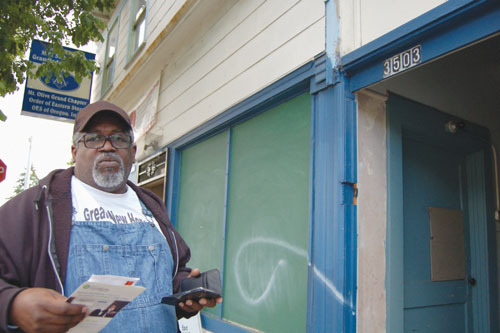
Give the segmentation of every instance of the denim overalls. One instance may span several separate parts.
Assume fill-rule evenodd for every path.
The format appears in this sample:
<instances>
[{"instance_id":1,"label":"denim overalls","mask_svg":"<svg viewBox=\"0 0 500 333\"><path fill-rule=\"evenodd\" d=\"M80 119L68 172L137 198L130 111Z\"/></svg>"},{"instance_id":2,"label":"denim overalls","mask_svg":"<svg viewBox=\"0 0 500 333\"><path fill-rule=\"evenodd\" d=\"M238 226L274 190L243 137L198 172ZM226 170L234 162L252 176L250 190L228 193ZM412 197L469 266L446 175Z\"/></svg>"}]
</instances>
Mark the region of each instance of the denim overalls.
<instances>
[{"instance_id":1,"label":"denim overalls","mask_svg":"<svg viewBox=\"0 0 500 333\"><path fill-rule=\"evenodd\" d=\"M101 332L177 332L177 321L174 307L160 303L163 297L172 294L172 277L173 263L172 256L168 243L153 223L114 224L110 222L73 222L71 233L69 254L65 286L65 295L69 296L82 283L89 279L92 274L103 275L108 274L135 277L140 277L139 285L145 286L146 290L118 313L114 318Z\"/></svg>"}]
</instances>

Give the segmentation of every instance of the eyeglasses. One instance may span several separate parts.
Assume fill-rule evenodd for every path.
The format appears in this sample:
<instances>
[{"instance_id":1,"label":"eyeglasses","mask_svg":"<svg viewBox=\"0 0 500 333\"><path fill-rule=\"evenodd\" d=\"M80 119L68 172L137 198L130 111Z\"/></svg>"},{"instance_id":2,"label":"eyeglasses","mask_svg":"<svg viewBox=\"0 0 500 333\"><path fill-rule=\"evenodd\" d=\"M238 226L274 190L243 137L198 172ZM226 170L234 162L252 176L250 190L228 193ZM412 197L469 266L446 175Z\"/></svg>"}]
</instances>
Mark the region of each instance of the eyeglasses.
<instances>
[{"instance_id":1,"label":"eyeglasses","mask_svg":"<svg viewBox=\"0 0 500 333\"><path fill-rule=\"evenodd\" d=\"M127 134L115 134L108 136L101 134L91 133L93 134L86 134L81 137L77 142L83 141L86 148L97 149L104 147L106 141L109 141L114 148L119 149L126 149L131 147L132 143L132 137Z\"/></svg>"}]
</instances>

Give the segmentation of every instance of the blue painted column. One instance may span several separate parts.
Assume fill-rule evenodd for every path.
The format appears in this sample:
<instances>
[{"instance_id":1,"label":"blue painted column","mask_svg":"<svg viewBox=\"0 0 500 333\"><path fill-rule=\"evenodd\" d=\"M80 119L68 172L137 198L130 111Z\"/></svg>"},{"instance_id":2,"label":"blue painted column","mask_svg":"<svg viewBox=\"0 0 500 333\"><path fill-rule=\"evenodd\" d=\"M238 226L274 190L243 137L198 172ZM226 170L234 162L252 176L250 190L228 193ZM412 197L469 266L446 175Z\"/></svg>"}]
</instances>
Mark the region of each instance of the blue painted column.
<instances>
[{"instance_id":1,"label":"blue painted column","mask_svg":"<svg viewBox=\"0 0 500 333\"><path fill-rule=\"evenodd\" d=\"M328 84L328 76L322 81L317 79L322 75L316 75L311 86L313 90L312 169L312 181L311 242L310 246L309 297L308 332L355 332L356 308L356 207L353 202L356 181L356 118L354 96L348 91L348 80L339 73L333 72L334 82ZM322 64L321 59L317 59L316 64ZM323 66L327 70L329 66Z\"/></svg>"},{"instance_id":2,"label":"blue painted column","mask_svg":"<svg viewBox=\"0 0 500 333\"><path fill-rule=\"evenodd\" d=\"M336 52L339 32L339 25L335 1L325 0L326 21L325 42L325 53L315 60L315 74L311 81L311 93L313 97L312 114L312 149L311 234L308 303L308 332L356 332L356 287L357 281L356 264L357 260L356 229L356 208L354 200L355 186L357 181L356 168L356 111L354 97L350 90L348 79L338 70Z\"/></svg>"}]
</instances>

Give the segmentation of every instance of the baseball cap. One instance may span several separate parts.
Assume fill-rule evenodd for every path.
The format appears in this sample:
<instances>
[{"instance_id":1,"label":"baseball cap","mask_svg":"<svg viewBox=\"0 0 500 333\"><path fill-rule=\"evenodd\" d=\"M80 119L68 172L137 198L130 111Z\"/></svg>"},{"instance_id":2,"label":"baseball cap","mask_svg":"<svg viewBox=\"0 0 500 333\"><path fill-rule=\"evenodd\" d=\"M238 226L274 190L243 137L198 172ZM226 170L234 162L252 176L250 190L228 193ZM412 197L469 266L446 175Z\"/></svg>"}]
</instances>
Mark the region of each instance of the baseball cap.
<instances>
[{"instance_id":1,"label":"baseball cap","mask_svg":"<svg viewBox=\"0 0 500 333\"><path fill-rule=\"evenodd\" d=\"M83 130L93 116L100 112L105 111L111 112L118 116L125 122L130 129L132 128L131 121L127 113L123 109L112 103L105 101L100 101L89 104L78 112L75 119L73 133L79 132Z\"/></svg>"}]
</instances>

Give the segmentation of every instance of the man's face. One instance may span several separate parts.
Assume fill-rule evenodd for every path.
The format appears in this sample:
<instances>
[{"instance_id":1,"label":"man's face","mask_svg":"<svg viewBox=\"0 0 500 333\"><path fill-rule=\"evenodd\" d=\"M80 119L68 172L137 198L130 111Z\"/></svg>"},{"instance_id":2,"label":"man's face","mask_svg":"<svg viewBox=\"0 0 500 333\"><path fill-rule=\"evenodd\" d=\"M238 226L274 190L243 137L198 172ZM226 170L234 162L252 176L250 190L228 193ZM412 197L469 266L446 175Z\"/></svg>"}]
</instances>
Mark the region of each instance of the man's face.
<instances>
[{"instance_id":1,"label":"man's face","mask_svg":"<svg viewBox=\"0 0 500 333\"><path fill-rule=\"evenodd\" d=\"M136 146L124 149L118 149L112 146L108 139L101 149L86 148L82 139L79 142L72 146L72 153L75 164L75 176L86 184L101 190L112 193L123 193L127 190L125 184L128 178L132 164L135 160ZM101 134L107 136L114 134L128 134L126 126L121 119L108 113L99 113L91 119L83 132Z\"/></svg>"}]
</instances>

